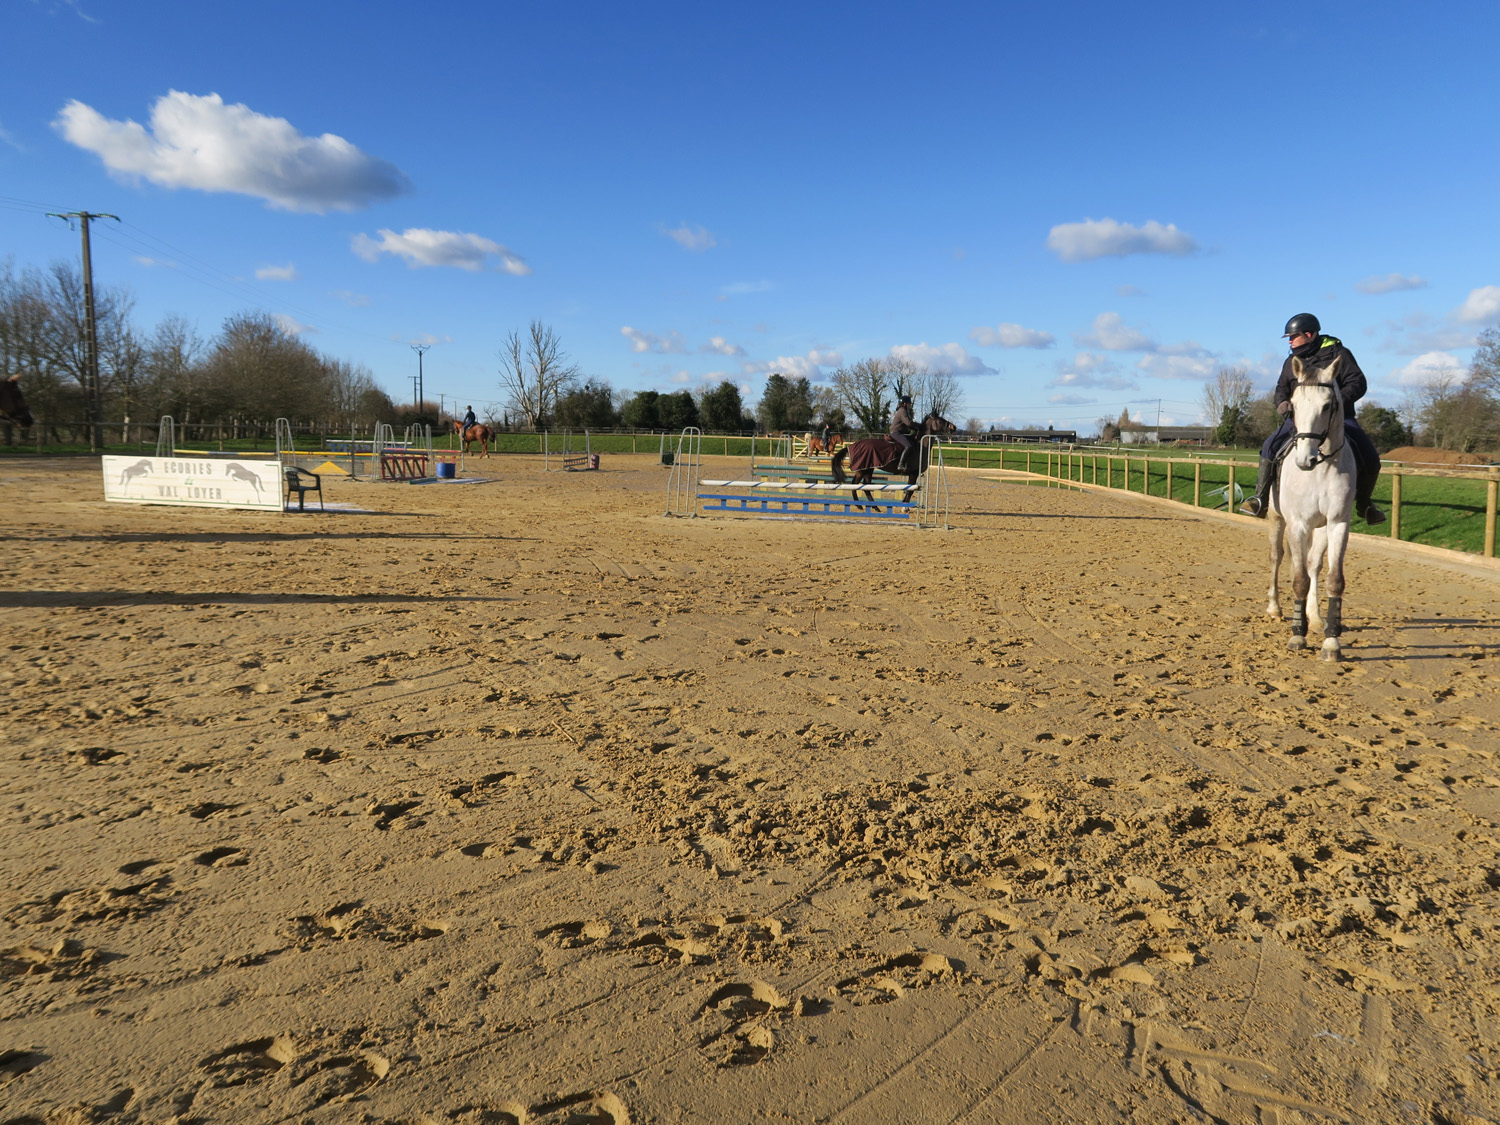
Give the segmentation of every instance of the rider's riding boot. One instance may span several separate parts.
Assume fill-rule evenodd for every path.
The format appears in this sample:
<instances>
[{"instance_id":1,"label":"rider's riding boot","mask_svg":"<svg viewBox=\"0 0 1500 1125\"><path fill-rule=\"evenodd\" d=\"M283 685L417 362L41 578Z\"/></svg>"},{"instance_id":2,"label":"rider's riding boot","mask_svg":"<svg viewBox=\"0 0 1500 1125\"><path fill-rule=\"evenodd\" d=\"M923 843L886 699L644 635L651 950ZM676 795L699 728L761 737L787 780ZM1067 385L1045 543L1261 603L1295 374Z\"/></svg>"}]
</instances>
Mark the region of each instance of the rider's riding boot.
<instances>
[{"instance_id":1,"label":"rider's riding boot","mask_svg":"<svg viewBox=\"0 0 1500 1125\"><path fill-rule=\"evenodd\" d=\"M1254 493L1246 499L1239 509L1239 512L1263 519L1268 507L1268 498L1275 471L1275 461L1262 457L1259 464L1259 471Z\"/></svg>"},{"instance_id":2,"label":"rider's riding boot","mask_svg":"<svg viewBox=\"0 0 1500 1125\"><path fill-rule=\"evenodd\" d=\"M1365 474L1360 474L1356 492L1354 512L1361 517L1370 525L1383 524L1387 518L1385 512L1374 505L1372 501L1373 488L1376 482L1374 476L1367 480Z\"/></svg>"}]
</instances>

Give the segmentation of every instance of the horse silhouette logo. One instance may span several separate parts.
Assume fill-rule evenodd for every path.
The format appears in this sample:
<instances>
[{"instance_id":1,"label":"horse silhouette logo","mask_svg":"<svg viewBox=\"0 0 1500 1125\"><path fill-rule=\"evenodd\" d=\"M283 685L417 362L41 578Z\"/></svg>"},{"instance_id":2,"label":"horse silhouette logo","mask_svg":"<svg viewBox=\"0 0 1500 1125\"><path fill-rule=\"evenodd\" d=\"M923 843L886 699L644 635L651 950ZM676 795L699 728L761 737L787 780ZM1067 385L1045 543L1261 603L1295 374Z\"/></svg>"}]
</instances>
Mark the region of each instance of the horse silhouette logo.
<instances>
[{"instance_id":1,"label":"horse silhouette logo","mask_svg":"<svg viewBox=\"0 0 1500 1125\"><path fill-rule=\"evenodd\" d=\"M231 463L226 466L226 475L235 479L247 482L253 486L258 498L261 491L261 483L259 475L237 463Z\"/></svg>"},{"instance_id":2,"label":"horse silhouette logo","mask_svg":"<svg viewBox=\"0 0 1500 1125\"><path fill-rule=\"evenodd\" d=\"M148 459L142 459L124 468L120 476L120 482L122 486L127 485L130 480L145 476L151 472L152 462Z\"/></svg>"}]
</instances>

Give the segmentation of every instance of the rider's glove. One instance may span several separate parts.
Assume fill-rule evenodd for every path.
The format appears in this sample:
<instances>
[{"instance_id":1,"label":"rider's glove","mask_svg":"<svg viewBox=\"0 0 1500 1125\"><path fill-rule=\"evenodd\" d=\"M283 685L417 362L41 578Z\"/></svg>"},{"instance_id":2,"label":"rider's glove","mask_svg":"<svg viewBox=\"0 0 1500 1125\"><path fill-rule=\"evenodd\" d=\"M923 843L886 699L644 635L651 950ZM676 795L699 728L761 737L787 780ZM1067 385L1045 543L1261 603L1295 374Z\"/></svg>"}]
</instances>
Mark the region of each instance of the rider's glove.
<instances>
[{"instance_id":1,"label":"rider's glove","mask_svg":"<svg viewBox=\"0 0 1500 1125\"><path fill-rule=\"evenodd\" d=\"M1292 411L1292 405L1289 399L1276 404L1277 414L1283 417L1289 415Z\"/></svg>"}]
</instances>

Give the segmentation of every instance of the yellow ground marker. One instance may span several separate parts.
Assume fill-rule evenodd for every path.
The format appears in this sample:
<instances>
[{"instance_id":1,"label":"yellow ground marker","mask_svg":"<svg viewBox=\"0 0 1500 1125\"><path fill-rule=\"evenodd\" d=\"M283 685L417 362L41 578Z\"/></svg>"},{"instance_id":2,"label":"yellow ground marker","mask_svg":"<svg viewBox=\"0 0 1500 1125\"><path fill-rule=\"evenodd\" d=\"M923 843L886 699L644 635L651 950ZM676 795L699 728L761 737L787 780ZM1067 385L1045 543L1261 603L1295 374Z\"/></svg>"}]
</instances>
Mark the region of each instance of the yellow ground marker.
<instances>
[{"instance_id":1,"label":"yellow ground marker","mask_svg":"<svg viewBox=\"0 0 1500 1125\"><path fill-rule=\"evenodd\" d=\"M336 465L331 461L326 461L313 471L319 474L332 473L348 475L348 471Z\"/></svg>"}]
</instances>

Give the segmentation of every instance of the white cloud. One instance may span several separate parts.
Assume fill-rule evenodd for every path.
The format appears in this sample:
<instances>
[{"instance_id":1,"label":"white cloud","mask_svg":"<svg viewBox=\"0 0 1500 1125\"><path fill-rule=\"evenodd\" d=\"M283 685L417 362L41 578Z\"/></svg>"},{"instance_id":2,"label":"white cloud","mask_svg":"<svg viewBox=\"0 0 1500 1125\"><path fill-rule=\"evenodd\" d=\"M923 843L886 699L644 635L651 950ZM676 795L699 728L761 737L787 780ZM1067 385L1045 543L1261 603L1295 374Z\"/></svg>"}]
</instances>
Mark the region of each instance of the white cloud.
<instances>
[{"instance_id":1,"label":"white cloud","mask_svg":"<svg viewBox=\"0 0 1500 1125\"><path fill-rule=\"evenodd\" d=\"M452 335L447 335L439 337L430 333L425 333L418 336L412 337L407 343L413 345L420 345L431 346L440 343L452 343L453 339Z\"/></svg>"},{"instance_id":2,"label":"white cloud","mask_svg":"<svg viewBox=\"0 0 1500 1125\"><path fill-rule=\"evenodd\" d=\"M1154 253L1181 256L1191 254L1199 248L1196 240L1173 224L1164 225L1153 220L1139 227L1107 219L1060 224L1050 229L1047 246L1065 262L1076 262L1100 258Z\"/></svg>"},{"instance_id":3,"label":"white cloud","mask_svg":"<svg viewBox=\"0 0 1500 1125\"><path fill-rule=\"evenodd\" d=\"M1029 329L1017 324L1009 323L1002 323L993 329L983 326L973 329L968 337L981 346L997 346L1007 348L1033 348L1042 349L1052 347L1056 341L1052 335L1044 331Z\"/></svg>"},{"instance_id":4,"label":"white cloud","mask_svg":"<svg viewBox=\"0 0 1500 1125\"><path fill-rule=\"evenodd\" d=\"M315 333L319 331L316 327L303 324L289 315L277 313L272 316L282 331L291 336L300 336L306 334Z\"/></svg>"},{"instance_id":5,"label":"white cloud","mask_svg":"<svg viewBox=\"0 0 1500 1125\"><path fill-rule=\"evenodd\" d=\"M1099 314L1094 320L1091 333L1074 333L1075 341L1080 345L1110 351L1154 351L1158 346L1141 332L1125 324L1119 313L1108 311Z\"/></svg>"},{"instance_id":6,"label":"white cloud","mask_svg":"<svg viewBox=\"0 0 1500 1125\"><path fill-rule=\"evenodd\" d=\"M1355 285L1356 290L1368 294L1379 294L1424 288L1428 285L1427 281L1419 276L1408 276L1397 273L1391 273L1386 275L1373 275L1363 279Z\"/></svg>"},{"instance_id":7,"label":"white cloud","mask_svg":"<svg viewBox=\"0 0 1500 1125\"><path fill-rule=\"evenodd\" d=\"M680 333L673 331L663 336L638 330L625 325L620 331L630 343L631 351L639 353L682 354L687 352L686 344Z\"/></svg>"},{"instance_id":8,"label":"white cloud","mask_svg":"<svg viewBox=\"0 0 1500 1125\"><path fill-rule=\"evenodd\" d=\"M1096 388L1114 391L1133 390L1138 388L1138 384L1135 380L1125 376L1112 373L1112 366L1103 368L1070 370L1062 373L1049 384L1058 387Z\"/></svg>"},{"instance_id":9,"label":"white cloud","mask_svg":"<svg viewBox=\"0 0 1500 1125\"><path fill-rule=\"evenodd\" d=\"M1117 296L1126 297L1147 296L1146 292L1142 289L1132 284L1121 284L1116 287Z\"/></svg>"},{"instance_id":10,"label":"white cloud","mask_svg":"<svg viewBox=\"0 0 1500 1125\"><path fill-rule=\"evenodd\" d=\"M1447 352L1441 351L1429 351L1417 357L1404 366L1393 370L1387 375L1385 382L1399 386L1424 386L1440 378L1449 377L1455 382L1463 377L1467 365Z\"/></svg>"},{"instance_id":11,"label":"white cloud","mask_svg":"<svg viewBox=\"0 0 1500 1125\"><path fill-rule=\"evenodd\" d=\"M718 245L712 233L701 226L693 227L685 222L676 229L661 228L661 233L675 241L686 250L693 252L703 252Z\"/></svg>"},{"instance_id":12,"label":"white cloud","mask_svg":"<svg viewBox=\"0 0 1500 1125\"><path fill-rule=\"evenodd\" d=\"M896 345L889 350L893 357L906 360L935 372L944 372L960 375L996 374L996 370L988 366L977 356L970 355L964 347L956 342L933 346L925 342L915 345Z\"/></svg>"},{"instance_id":13,"label":"white cloud","mask_svg":"<svg viewBox=\"0 0 1500 1125\"><path fill-rule=\"evenodd\" d=\"M24 147L4 128L3 124L0 124L0 141L10 146L18 151L25 152Z\"/></svg>"},{"instance_id":14,"label":"white cloud","mask_svg":"<svg viewBox=\"0 0 1500 1125\"><path fill-rule=\"evenodd\" d=\"M178 268L178 264L172 261L155 259L147 256L135 255L134 260L139 264L148 268L165 268L174 269Z\"/></svg>"},{"instance_id":15,"label":"white cloud","mask_svg":"<svg viewBox=\"0 0 1500 1125\"><path fill-rule=\"evenodd\" d=\"M348 290L342 289L330 291L330 294L350 307L368 307L371 303L371 297Z\"/></svg>"},{"instance_id":16,"label":"white cloud","mask_svg":"<svg viewBox=\"0 0 1500 1125\"><path fill-rule=\"evenodd\" d=\"M803 356L781 356L770 362L748 362L743 365L743 371L748 374L761 373L779 373L785 376L813 380L821 377L821 368L829 366L835 367L842 364L843 358L840 352L834 349L813 348Z\"/></svg>"},{"instance_id":17,"label":"white cloud","mask_svg":"<svg viewBox=\"0 0 1500 1125\"><path fill-rule=\"evenodd\" d=\"M1463 304L1450 315L1455 319L1464 323L1485 323L1500 320L1500 286L1485 286L1471 291Z\"/></svg>"},{"instance_id":18,"label":"white cloud","mask_svg":"<svg viewBox=\"0 0 1500 1125\"><path fill-rule=\"evenodd\" d=\"M1216 360L1207 354L1191 355L1158 353L1142 356L1135 367L1150 378L1201 381L1212 377L1216 367Z\"/></svg>"},{"instance_id":19,"label":"white cloud","mask_svg":"<svg viewBox=\"0 0 1500 1125\"><path fill-rule=\"evenodd\" d=\"M257 268L255 274L256 280L295 281L300 280L301 276L294 264L290 263L284 266L274 266L268 265Z\"/></svg>"},{"instance_id":20,"label":"white cloud","mask_svg":"<svg viewBox=\"0 0 1500 1125\"><path fill-rule=\"evenodd\" d=\"M152 104L149 129L132 120L112 121L81 101L69 100L53 123L67 141L99 156L111 173L124 178L142 178L165 188L239 193L263 199L276 208L317 213L355 210L411 191L407 177L394 165L366 154L341 137L326 133L315 138L301 134L288 120L258 114L242 104L226 105L217 94L197 96L174 90Z\"/></svg>"},{"instance_id":21,"label":"white cloud","mask_svg":"<svg viewBox=\"0 0 1500 1125\"><path fill-rule=\"evenodd\" d=\"M352 252L368 262L376 262L382 253L405 259L411 268L428 267L453 267L475 272L485 269L490 257L497 257L496 270L518 276L528 275L533 271L523 260L503 245L476 234L419 228L409 228L399 234L384 227L378 231L379 242L360 232L351 239Z\"/></svg>"},{"instance_id":22,"label":"white cloud","mask_svg":"<svg viewBox=\"0 0 1500 1125\"><path fill-rule=\"evenodd\" d=\"M1048 403L1063 405L1088 405L1096 403L1099 399L1071 394L1058 394L1047 397Z\"/></svg>"},{"instance_id":23,"label":"white cloud","mask_svg":"<svg viewBox=\"0 0 1500 1125\"><path fill-rule=\"evenodd\" d=\"M746 354L744 348L736 344L730 344L724 336L715 336L710 338L708 343L700 346L698 350L702 353L715 354L729 356L740 356Z\"/></svg>"}]
</instances>

